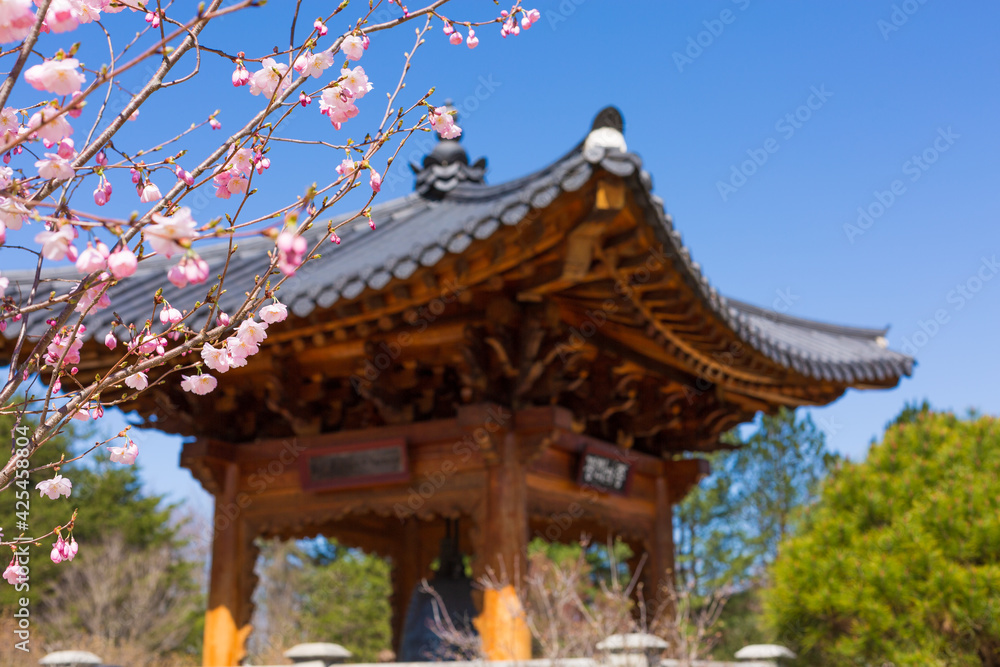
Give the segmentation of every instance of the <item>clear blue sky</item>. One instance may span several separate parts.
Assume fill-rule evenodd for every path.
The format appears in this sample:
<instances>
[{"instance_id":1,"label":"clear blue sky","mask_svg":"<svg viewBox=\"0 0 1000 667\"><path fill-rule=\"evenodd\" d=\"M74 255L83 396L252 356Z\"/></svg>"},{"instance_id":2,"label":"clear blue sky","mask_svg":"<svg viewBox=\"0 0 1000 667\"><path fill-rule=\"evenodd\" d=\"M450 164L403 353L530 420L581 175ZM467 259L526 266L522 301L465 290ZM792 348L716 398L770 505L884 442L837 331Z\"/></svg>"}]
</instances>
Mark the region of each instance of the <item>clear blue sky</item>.
<instances>
[{"instance_id":1,"label":"clear blue sky","mask_svg":"<svg viewBox=\"0 0 1000 667\"><path fill-rule=\"evenodd\" d=\"M830 407L812 410L833 448L857 460L907 400L928 398L938 408L1000 413L1000 358L994 345L1000 325L1000 269L989 262L1000 255L1000 183L998 113L1000 109L1000 6L986 2L855 0L833 3L774 1L603 2L596 0L538 2L543 20L517 38L501 40L493 27L481 31L477 50L449 46L438 25L413 66L408 92L437 86L436 100L453 97L462 111L463 140L470 156L489 158L489 182L501 182L545 166L583 138L596 111L610 103L623 111L629 148L641 156L687 245L714 285L725 294L802 317L863 326L891 326L888 341L897 350L912 341L918 362L914 377L889 392L852 392ZM177 439L140 435L142 472L152 489L210 507L186 471L179 470ZM287 44L286 3L276 3L205 33L203 43L243 49L281 14L273 44ZM413 31L376 35L363 62L377 89L355 129L380 106ZM210 76L188 87L185 104L172 112L201 117L222 105L205 94L211 89L252 111L260 101L228 86L229 64L205 62ZM316 162L295 168L280 164L261 181L262 193L301 190ZM493 3L461 0L447 6L457 18L488 16ZM386 198L405 195L413 185L407 173L382 191ZM732 173L755 154L761 163L743 183ZM303 133L331 133L324 119L302 122ZM315 18L319 5L307 3L302 16ZM158 121L153 110L138 122ZM871 214L858 225L859 207ZM735 189L720 192L720 181Z\"/></svg>"}]
</instances>

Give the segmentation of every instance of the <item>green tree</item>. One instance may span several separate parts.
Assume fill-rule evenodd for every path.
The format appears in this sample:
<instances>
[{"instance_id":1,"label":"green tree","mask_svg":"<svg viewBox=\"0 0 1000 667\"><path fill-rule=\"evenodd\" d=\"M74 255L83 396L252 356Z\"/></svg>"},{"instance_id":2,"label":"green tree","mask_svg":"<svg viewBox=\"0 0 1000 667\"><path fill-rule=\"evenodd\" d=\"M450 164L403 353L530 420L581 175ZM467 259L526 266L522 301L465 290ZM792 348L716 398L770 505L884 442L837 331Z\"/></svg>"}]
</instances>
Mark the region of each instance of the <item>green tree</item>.
<instances>
[{"instance_id":1,"label":"green tree","mask_svg":"<svg viewBox=\"0 0 1000 667\"><path fill-rule=\"evenodd\" d=\"M336 642L354 653L352 660L360 662L376 662L380 652L392 647L390 596L392 592L390 565L385 559L340 545L335 541L320 537L313 540L282 542L276 540L262 544L261 558L257 570L261 579L255 598L257 609L253 625L260 630L252 635L250 648L254 662L275 661L294 643L310 641Z\"/></svg>"},{"instance_id":2,"label":"green tree","mask_svg":"<svg viewBox=\"0 0 1000 667\"><path fill-rule=\"evenodd\" d=\"M144 494L137 467L111 463L106 453L93 452L82 461L64 465L59 472L73 481L72 496L52 500L39 494L34 487L41 480L51 478L55 473L50 468L30 475L27 486L29 497L25 536L41 535L67 523L75 510L79 512L72 533L79 546L79 554L72 562L52 563L49 556L54 538L44 540L29 548L30 589L21 592L3 582L0 586L0 613L10 615L22 596L30 599L32 617L45 636L71 638L75 629L88 636L108 630L108 639L117 632L96 624L93 618L87 618L86 604L58 594L61 590L78 586L80 569L98 569L111 565L103 561L109 541L119 541L122 550L140 562L145 556L163 564L162 572L158 572L158 585L180 603L175 609L185 610L174 620L190 630L182 637L174 636L162 645L163 650L197 653L201 640L201 597L197 564L182 557L186 544L180 533L182 524L174 518L177 506L166 503L162 496ZM81 451L88 434L78 431L65 432L45 445L32 462L41 463L72 458L73 451ZM7 500L0 505L0 522L6 539L19 535L17 511L24 511L24 505L17 506L15 491L25 490L14 486L6 495ZM10 432L10 416L2 416L0 420L0 432ZM104 580L112 587L113 576ZM72 623L74 613L81 623ZM5 559L0 566L5 568L9 560Z\"/></svg>"},{"instance_id":3,"label":"green tree","mask_svg":"<svg viewBox=\"0 0 1000 667\"><path fill-rule=\"evenodd\" d=\"M736 430L725 435L722 442L732 448L711 455L709 459L713 472L675 509L675 532L677 572L682 588L707 599L710 593L727 588L732 596L717 625L723 633L714 655L729 657L741 646L768 640L760 626L759 588L764 584L768 565L775 559L778 545L793 529L799 509L815 501L820 483L839 459L826 448L825 437L808 415L798 418L795 412L782 408L774 415L763 415L756 421L756 429L743 441Z\"/></svg>"},{"instance_id":4,"label":"green tree","mask_svg":"<svg viewBox=\"0 0 1000 667\"><path fill-rule=\"evenodd\" d=\"M960 419L951 414L908 409L886 431L880 444L873 445L865 462L844 464L824 486L820 501L810 509L798 534L784 541L772 571L773 586L766 592L765 614L780 640L794 648L809 665L979 666L1000 664L1000 420L988 417Z\"/></svg>"}]
</instances>

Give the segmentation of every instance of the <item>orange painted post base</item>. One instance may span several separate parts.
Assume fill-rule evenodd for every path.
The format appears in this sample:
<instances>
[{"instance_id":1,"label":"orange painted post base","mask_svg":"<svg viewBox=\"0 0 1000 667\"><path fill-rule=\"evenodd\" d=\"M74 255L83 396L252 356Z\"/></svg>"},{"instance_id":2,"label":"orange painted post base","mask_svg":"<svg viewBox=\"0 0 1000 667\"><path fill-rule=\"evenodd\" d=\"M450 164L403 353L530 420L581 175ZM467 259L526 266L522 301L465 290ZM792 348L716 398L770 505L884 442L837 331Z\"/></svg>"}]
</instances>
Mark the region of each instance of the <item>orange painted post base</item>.
<instances>
[{"instance_id":1,"label":"orange painted post base","mask_svg":"<svg viewBox=\"0 0 1000 667\"><path fill-rule=\"evenodd\" d=\"M476 628L480 635L484 653L490 661L508 661L527 660L531 658L531 636L520 601L512 584L499 589L488 589L483 592L483 611L475 621Z\"/></svg>"},{"instance_id":2,"label":"orange painted post base","mask_svg":"<svg viewBox=\"0 0 1000 667\"><path fill-rule=\"evenodd\" d=\"M236 667L245 656L245 643L251 631L249 624L241 628L237 628L230 610L224 606L219 606L208 611L206 615L203 654L203 667Z\"/></svg>"}]
</instances>

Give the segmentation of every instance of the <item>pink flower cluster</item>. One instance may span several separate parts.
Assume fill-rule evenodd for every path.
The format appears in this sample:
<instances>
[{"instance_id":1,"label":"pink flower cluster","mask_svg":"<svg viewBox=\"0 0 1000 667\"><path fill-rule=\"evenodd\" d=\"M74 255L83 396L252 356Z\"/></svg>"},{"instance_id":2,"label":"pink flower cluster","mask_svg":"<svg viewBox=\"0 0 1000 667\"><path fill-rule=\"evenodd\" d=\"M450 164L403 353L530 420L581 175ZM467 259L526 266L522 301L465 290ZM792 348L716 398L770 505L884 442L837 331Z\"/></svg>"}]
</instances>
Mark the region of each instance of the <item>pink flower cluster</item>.
<instances>
[{"instance_id":1,"label":"pink flower cluster","mask_svg":"<svg viewBox=\"0 0 1000 667\"><path fill-rule=\"evenodd\" d=\"M278 234L276 245L278 252L278 268L287 275L294 275L297 269L304 261L308 246L306 239L287 229Z\"/></svg>"},{"instance_id":2,"label":"pink flower cluster","mask_svg":"<svg viewBox=\"0 0 1000 667\"><path fill-rule=\"evenodd\" d=\"M232 368L246 366L248 357L259 352L259 345L267 336L266 330L269 324L284 321L287 317L287 307L277 301L273 304L263 307L258 313L263 322L258 322L252 318L242 321L234 335L227 338L221 346L216 347L209 343L203 345L201 355L206 367L219 373L226 373ZM200 395L208 394L215 389L218 381L214 376L207 374L200 374L189 376L182 376L181 386L183 390Z\"/></svg>"},{"instance_id":3,"label":"pink flower cluster","mask_svg":"<svg viewBox=\"0 0 1000 667\"><path fill-rule=\"evenodd\" d=\"M455 124L455 114L447 107L442 106L433 109L430 113L429 118L431 125L439 134L443 139L456 139L461 135L462 129Z\"/></svg>"},{"instance_id":4,"label":"pink flower cluster","mask_svg":"<svg viewBox=\"0 0 1000 667\"><path fill-rule=\"evenodd\" d=\"M52 0L42 25L43 32L61 33L75 30L79 25L101 20L101 12L110 13L122 12L128 6L133 12L137 11L138 3L132 0ZM28 34L36 19L31 0L1 0L0 5L0 42L7 43L23 40ZM42 4L37 0L34 4Z\"/></svg>"},{"instance_id":5,"label":"pink flower cluster","mask_svg":"<svg viewBox=\"0 0 1000 667\"><path fill-rule=\"evenodd\" d=\"M78 552L78 544L71 535L69 542L65 541L61 535L59 535L50 552L50 558L53 563L58 564L63 561L72 561Z\"/></svg>"},{"instance_id":6,"label":"pink flower cluster","mask_svg":"<svg viewBox=\"0 0 1000 667\"><path fill-rule=\"evenodd\" d=\"M46 350L45 362L49 365L55 367L62 359L65 364L78 364L80 360L80 350L83 344L83 336L86 330L85 326L80 325L77 333L65 328L53 337Z\"/></svg>"},{"instance_id":7,"label":"pink flower cluster","mask_svg":"<svg viewBox=\"0 0 1000 667\"><path fill-rule=\"evenodd\" d=\"M338 131L345 122L359 113L356 102L365 96L373 88L363 68L359 65L351 69L342 69L340 79L322 92L320 103L320 113L327 116Z\"/></svg>"}]
</instances>

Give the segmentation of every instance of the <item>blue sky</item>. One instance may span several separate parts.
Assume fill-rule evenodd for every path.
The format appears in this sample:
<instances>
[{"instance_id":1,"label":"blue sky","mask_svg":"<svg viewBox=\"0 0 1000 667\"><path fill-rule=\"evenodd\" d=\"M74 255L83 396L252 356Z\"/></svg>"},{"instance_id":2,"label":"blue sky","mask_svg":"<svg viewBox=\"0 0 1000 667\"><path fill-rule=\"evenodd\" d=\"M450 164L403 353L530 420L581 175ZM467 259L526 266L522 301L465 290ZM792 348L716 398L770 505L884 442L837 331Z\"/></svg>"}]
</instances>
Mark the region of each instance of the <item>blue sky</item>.
<instances>
[{"instance_id":1,"label":"blue sky","mask_svg":"<svg viewBox=\"0 0 1000 667\"><path fill-rule=\"evenodd\" d=\"M855 0L836 3L773 1L603 2L596 0L537 2L543 19L520 37L501 40L494 27L478 31L482 42L475 51L449 45L437 25L416 58L406 91L413 97L435 85L435 101L453 97L462 113L463 141L471 157L487 156L491 183L512 179L550 163L584 137L596 112L609 103L622 109L629 148L641 156L685 241L711 281L724 294L794 315L838 323L889 328L889 345L916 354L916 374L892 391L851 392L831 406L811 411L834 449L857 460L907 400L928 398L935 407L1000 414L1000 395L994 388L1000 365L994 342L1000 325L1000 269L993 260L1000 255L997 116L1000 105L1000 42L995 38L1000 6L985 2ZM259 107L261 101L229 86L230 63L205 62L205 77L187 87L183 105L143 114L134 131L147 131L170 119L201 120L217 107L224 126ZM152 490L191 500L207 511L211 504L178 463L178 439L152 434L139 436L143 474ZM203 43L233 50L287 43L286 3L274 3L205 33ZM362 62L377 88L352 130L358 132L380 109L414 33L376 34ZM316 160L276 152L275 166L261 182L263 207L269 192L301 191L319 164L331 171L335 155ZM413 188L404 160L424 152L416 147L404 149L399 179L388 179L384 198L402 196ZM492 2L458 0L445 7L456 18L485 18L492 10ZM326 119L312 117L293 127L305 136L332 134ZM303 14L309 24L320 11L307 1ZM274 39L257 37L280 20Z\"/></svg>"}]
</instances>

